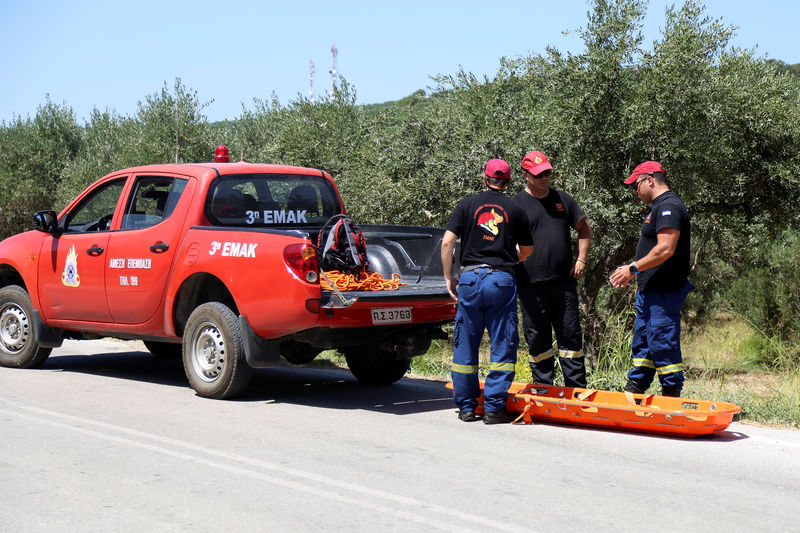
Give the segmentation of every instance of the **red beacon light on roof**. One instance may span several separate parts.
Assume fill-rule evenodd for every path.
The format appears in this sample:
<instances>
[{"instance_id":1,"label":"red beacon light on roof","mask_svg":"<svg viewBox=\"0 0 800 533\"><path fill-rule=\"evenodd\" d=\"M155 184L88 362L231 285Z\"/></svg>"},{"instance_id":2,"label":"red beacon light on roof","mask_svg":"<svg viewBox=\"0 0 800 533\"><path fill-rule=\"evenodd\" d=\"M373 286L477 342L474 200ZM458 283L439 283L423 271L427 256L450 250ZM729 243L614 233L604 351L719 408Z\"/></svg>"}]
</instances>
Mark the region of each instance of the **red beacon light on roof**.
<instances>
[{"instance_id":1,"label":"red beacon light on roof","mask_svg":"<svg viewBox=\"0 0 800 533\"><path fill-rule=\"evenodd\" d=\"M226 162L226 163L230 161L229 152L227 146L223 145L218 145L215 150L214 158L214 162Z\"/></svg>"}]
</instances>

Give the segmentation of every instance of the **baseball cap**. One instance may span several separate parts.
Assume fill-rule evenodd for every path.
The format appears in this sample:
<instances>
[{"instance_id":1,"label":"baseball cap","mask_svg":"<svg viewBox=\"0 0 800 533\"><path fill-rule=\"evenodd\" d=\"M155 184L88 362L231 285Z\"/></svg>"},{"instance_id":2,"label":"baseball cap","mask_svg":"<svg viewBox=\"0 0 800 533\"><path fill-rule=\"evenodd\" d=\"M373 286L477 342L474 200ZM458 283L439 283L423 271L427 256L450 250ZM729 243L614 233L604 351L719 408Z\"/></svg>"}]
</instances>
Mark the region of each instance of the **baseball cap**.
<instances>
[{"instance_id":1,"label":"baseball cap","mask_svg":"<svg viewBox=\"0 0 800 533\"><path fill-rule=\"evenodd\" d=\"M525 155L522 161L522 168L532 173L532 174L537 175L546 170L550 170L553 168L549 162L548 158L540 151L531 151Z\"/></svg>"},{"instance_id":2,"label":"baseball cap","mask_svg":"<svg viewBox=\"0 0 800 533\"><path fill-rule=\"evenodd\" d=\"M655 172L660 172L666 174L666 171L659 162L653 161L647 161L636 166L633 172L624 182L625 185L630 185L635 182L639 175L644 174L649 174Z\"/></svg>"},{"instance_id":3,"label":"baseball cap","mask_svg":"<svg viewBox=\"0 0 800 533\"><path fill-rule=\"evenodd\" d=\"M500 179L510 179L510 166L504 159L490 159L487 163L485 171L485 176Z\"/></svg>"}]
</instances>

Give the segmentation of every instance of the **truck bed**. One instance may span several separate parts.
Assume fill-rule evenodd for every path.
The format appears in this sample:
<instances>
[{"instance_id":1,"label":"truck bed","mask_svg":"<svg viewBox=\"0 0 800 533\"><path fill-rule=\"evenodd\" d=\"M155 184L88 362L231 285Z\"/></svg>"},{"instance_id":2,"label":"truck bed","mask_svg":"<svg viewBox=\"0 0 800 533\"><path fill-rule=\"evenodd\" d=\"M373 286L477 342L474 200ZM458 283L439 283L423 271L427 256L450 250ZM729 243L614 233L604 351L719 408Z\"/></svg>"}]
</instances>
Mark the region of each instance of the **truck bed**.
<instances>
[{"instance_id":1,"label":"truck bed","mask_svg":"<svg viewBox=\"0 0 800 533\"><path fill-rule=\"evenodd\" d=\"M440 257L441 243L445 229L425 226L364 225L358 224L365 238L370 266L369 270L380 273L385 279L391 279L393 274L398 274L402 284L398 290L376 291L347 291L342 293L346 299L372 303L421 300L438 302L450 300L443 274ZM329 307L341 305L339 296L333 290L323 290L322 295L322 307Z\"/></svg>"}]
</instances>

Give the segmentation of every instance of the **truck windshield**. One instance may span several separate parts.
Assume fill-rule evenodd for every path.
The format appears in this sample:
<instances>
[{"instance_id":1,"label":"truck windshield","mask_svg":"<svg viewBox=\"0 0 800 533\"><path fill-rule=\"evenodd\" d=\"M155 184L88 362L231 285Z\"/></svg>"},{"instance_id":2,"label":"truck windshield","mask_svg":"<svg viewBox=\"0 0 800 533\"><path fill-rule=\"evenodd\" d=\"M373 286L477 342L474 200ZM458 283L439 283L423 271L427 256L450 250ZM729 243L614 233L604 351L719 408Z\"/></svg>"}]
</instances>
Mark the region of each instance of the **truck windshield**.
<instances>
[{"instance_id":1,"label":"truck windshield","mask_svg":"<svg viewBox=\"0 0 800 533\"><path fill-rule=\"evenodd\" d=\"M252 227L266 226L271 227L321 226L329 217L342 212L338 197L331 183L321 176L315 176L284 174L248 174L220 176L212 183L207 194L205 208L206 216L212 224L221 226Z\"/></svg>"}]
</instances>

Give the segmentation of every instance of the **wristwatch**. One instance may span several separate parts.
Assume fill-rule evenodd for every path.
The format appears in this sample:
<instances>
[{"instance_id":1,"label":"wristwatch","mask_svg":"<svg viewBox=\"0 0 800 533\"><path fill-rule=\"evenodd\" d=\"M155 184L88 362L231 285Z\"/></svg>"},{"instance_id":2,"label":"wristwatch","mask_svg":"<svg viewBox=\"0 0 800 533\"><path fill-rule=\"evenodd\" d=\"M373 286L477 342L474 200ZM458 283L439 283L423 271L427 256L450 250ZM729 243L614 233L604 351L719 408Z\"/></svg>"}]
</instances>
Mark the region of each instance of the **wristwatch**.
<instances>
[{"instance_id":1,"label":"wristwatch","mask_svg":"<svg viewBox=\"0 0 800 533\"><path fill-rule=\"evenodd\" d=\"M639 271L636 266L634 261L628 267L630 273L634 275L638 273Z\"/></svg>"}]
</instances>

